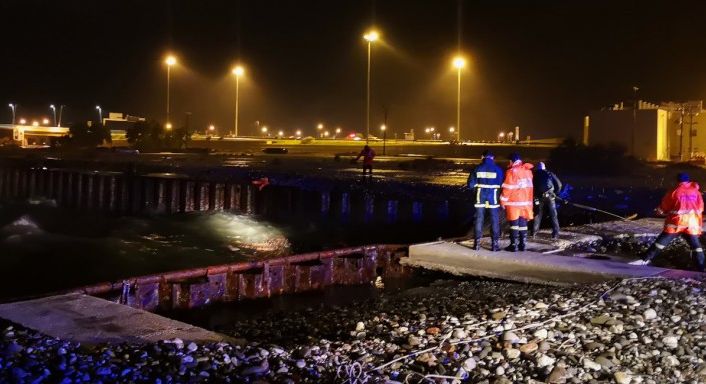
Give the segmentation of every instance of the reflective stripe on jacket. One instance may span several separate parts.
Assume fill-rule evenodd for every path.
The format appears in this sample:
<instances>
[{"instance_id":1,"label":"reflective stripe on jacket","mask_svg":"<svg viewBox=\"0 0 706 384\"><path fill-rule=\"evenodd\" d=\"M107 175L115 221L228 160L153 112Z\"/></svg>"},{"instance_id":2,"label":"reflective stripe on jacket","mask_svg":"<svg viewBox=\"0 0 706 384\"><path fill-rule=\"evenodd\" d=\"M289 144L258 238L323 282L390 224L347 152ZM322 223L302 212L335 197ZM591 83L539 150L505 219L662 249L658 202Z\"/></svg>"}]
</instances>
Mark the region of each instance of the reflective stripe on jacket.
<instances>
[{"instance_id":1,"label":"reflective stripe on jacket","mask_svg":"<svg viewBox=\"0 0 706 384\"><path fill-rule=\"evenodd\" d=\"M532 171L533 165L528 163L523 163L520 159L511 164L505 174L505 179L502 185L501 205L505 207L507 220L516 220L521 217L529 220L533 219L533 176Z\"/></svg>"},{"instance_id":2,"label":"reflective stripe on jacket","mask_svg":"<svg viewBox=\"0 0 706 384\"><path fill-rule=\"evenodd\" d=\"M470 172L467 184L468 188L474 192L474 206L477 208L500 208L499 193L503 178L503 171L491 158L484 158L481 163Z\"/></svg>"},{"instance_id":3,"label":"reflective stripe on jacket","mask_svg":"<svg viewBox=\"0 0 706 384\"><path fill-rule=\"evenodd\" d=\"M700 235L702 232L702 214L704 207L703 199L697 183L693 182L681 182L676 188L665 195L662 200L658 210L666 214L664 232L673 234L680 233L685 233L691 235Z\"/></svg>"}]
</instances>

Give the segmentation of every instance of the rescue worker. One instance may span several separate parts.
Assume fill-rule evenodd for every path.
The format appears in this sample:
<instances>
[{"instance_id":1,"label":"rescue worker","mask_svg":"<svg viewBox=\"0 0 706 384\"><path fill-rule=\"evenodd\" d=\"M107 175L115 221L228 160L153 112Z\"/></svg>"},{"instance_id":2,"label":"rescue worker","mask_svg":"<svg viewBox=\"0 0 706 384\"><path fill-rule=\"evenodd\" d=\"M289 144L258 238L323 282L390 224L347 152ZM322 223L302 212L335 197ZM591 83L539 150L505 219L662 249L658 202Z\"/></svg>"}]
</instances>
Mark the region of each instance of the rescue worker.
<instances>
[{"instance_id":1,"label":"rescue worker","mask_svg":"<svg viewBox=\"0 0 706 384\"><path fill-rule=\"evenodd\" d=\"M557 239L559 232L559 225L555 200L556 196L562 189L562 183L554 173L548 170L543 162L539 162L535 173L533 182L534 188L534 200L536 208L536 212L533 225L533 237L539 231L545 208L548 210L552 226L552 230L551 239Z\"/></svg>"},{"instance_id":2,"label":"rescue worker","mask_svg":"<svg viewBox=\"0 0 706 384\"><path fill-rule=\"evenodd\" d=\"M376 155L375 151L366 144L354 161L355 163L363 156L363 176L365 176L367 169L369 172L370 177L372 177L373 160Z\"/></svg>"},{"instance_id":3,"label":"rescue worker","mask_svg":"<svg viewBox=\"0 0 706 384\"><path fill-rule=\"evenodd\" d=\"M533 219L533 176L532 171L533 165L528 163L523 163L519 155L513 152L510 157L510 164L505 174L500 201L501 205L506 211L506 218L510 225L510 245L504 249L511 252L521 251L525 251L525 243L529 221Z\"/></svg>"},{"instance_id":4,"label":"rescue worker","mask_svg":"<svg viewBox=\"0 0 706 384\"><path fill-rule=\"evenodd\" d=\"M631 262L632 265L647 265L668 245L678 236L682 236L690 246L696 263L697 268L700 272L704 272L704 252L699 240L702 230L702 213L704 209L703 199L698 184L690 181L688 173L678 173L677 178L678 186L664 196L659 207L655 210L658 214L666 216L663 231L641 259Z\"/></svg>"},{"instance_id":5,"label":"rescue worker","mask_svg":"<svg viewBox=\"0 0 706 384\"><path fill-rule=\"evenodd\" d=\"M491 235L491 251L499 251L499 240L500 234L499 213L500 207L499 194L503 178L503 171L494 161L494 156L489 150L483 151L481 163L473 169L469 175L467 183L468 188L474 192L474 200L475 214L473 250L480 250L480 241L482 234L485 215L488 213L490 217Z\"/></svg>"}]
</instances>

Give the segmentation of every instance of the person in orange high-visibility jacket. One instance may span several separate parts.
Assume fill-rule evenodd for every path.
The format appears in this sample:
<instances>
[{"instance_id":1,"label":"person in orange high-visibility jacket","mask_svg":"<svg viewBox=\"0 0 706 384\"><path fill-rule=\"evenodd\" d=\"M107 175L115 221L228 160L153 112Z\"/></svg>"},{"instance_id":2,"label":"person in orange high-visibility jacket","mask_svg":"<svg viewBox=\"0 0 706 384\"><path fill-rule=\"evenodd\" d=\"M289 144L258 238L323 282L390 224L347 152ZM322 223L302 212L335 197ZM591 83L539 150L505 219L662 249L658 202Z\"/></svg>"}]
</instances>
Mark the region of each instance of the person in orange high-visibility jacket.
<instances>
[{"instance_id":1,"label":"person in orange high-visibility jacket","mask_svg":"<svg viewBox=\"0 0 706 384\"><path fill-rule=\"evenodd\" d=\"M698 183L690 181L689 175L685 173L678 173L677 178L678 184L676 188L666 194L663 198L659 207L655 210L658 214L666 216L663 230L656 240L650 247L642 259L631 262L632 265L647 265L668 245L678 236L682 236L690 246L698 270L704 273L704 252L699 240L702 230L702 215L704 208L703 200Z\"/></svg>"},{"instance_id":2,"label":"person in orange high-visibility jacket","mask_svg":"<svg viewBox=\"0 0 706 384\"><path fill-rule=\"evenodd\" d=\"M510 225L510 245L504 249L513 252L525 250L525 240L527 235L528 221L533 220L533 176L532 171L533 165L528 163L523 163L518 154L513 153L510 157L511 162L506 172L499 204L506 210L506 218Z\"/></svg>"}]
</instances>

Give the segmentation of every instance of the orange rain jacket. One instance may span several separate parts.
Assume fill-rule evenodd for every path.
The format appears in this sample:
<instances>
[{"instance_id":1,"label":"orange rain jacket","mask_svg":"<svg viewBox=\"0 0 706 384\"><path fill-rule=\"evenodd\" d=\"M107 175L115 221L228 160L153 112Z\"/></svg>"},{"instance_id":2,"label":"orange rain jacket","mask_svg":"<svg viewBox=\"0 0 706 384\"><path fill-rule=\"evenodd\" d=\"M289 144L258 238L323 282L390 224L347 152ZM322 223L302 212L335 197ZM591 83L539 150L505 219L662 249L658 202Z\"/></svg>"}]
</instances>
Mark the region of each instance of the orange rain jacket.
<instances>
[{"instance_id":1,"label":"orange rain jacket","mask_svg":"<svg viewBox=\"0 0 706 384\"><path fill-rule=\"evenodd\" d=\"M703 199L699 189L699 185L695 182L686 181L688 182L682 182L673 190L667 193L663 198L660 205L657 209L658 213L666 215L664 228L664 232L672 234L685 233L691 235L700 235L702 232L702 213L704 209Z\"/></svg>"},{"instance_id":2,"label":"orange rain jacket","mask_svg":"<svg viewBox=\"0 0 706 384\"><path fill-rule=\"evenodd\" d=\"M502 193L500 199L501 206L505 207L506 213L506 219L510 221L515 220L522 217L528 220L533 220L533 185L532 181L533 177L532 171L533 165L528 163L524 163L519 159L509 166L505 174L504 182L502 185Z\"/></svg>"}]
</instances>

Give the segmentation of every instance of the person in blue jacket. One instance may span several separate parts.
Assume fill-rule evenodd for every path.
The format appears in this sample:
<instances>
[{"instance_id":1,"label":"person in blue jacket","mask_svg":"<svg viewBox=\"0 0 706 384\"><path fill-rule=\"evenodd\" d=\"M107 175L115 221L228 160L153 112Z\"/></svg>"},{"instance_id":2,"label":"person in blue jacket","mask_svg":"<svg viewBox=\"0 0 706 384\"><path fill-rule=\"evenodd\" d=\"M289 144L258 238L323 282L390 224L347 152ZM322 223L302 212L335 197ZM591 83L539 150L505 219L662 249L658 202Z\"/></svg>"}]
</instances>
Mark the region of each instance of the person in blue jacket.
<instances>
[{"instance_id":1,"label":"person in blue jacket","mask_svg":"<svg viewBox=\"0 0 706 384\"><path fill-rule=\"evenodd\" d=\"M500 233L499 212L501 208L500 203L500 192L504 177L502 169L494 163L494 156L490 151L486 150L483 154L481 163L470 172L467 184L469 189L474 192L475 221L474 230L474 238L473 249L479 250L485 216L487 212L490 217L492 246L491 244L491 251L500 251L499 242Z\"/></svg>"}]
</instances>

